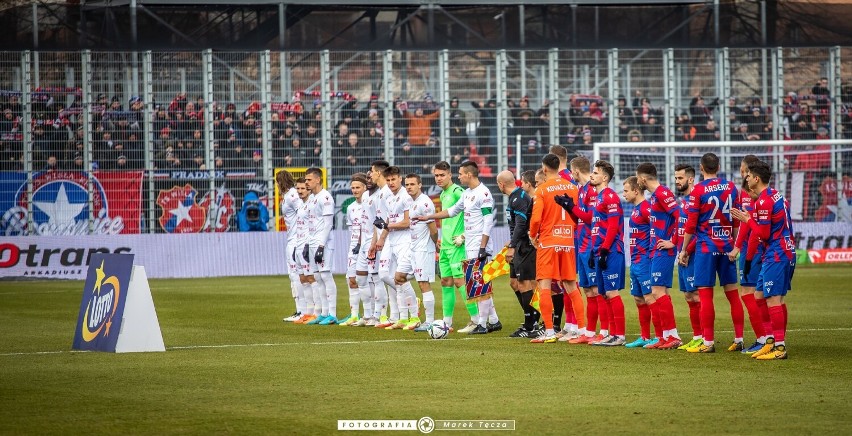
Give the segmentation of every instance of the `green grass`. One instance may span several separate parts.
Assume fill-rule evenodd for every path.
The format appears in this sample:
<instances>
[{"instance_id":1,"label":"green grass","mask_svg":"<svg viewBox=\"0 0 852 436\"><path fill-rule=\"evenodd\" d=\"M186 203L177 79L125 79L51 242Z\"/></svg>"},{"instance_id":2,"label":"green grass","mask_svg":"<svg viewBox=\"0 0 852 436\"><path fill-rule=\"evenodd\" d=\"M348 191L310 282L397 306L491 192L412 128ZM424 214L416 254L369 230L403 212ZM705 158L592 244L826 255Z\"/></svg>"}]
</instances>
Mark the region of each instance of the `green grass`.
<instances>
[{"instance_id":1,"label":"green grass","mask_svg":"<svg viewBox=\"0 0 852 436\"><path fill-rule=\"evenodd\" d=\"M535 345L505 337L510 331L474 338L451 335L450 340L434 341L412 332L283 324L280 319L293 311L287 277L256 277L150 281L167 352L138 354L69 353L83 282L55 281L0 282L0 415L0 432L20 434L68 433L125 434L200 433L324 434L334 431L339 419L514 419L521 434L686 433L849 434L852 430L852 413L847 404L852 395L852 343L847 339L852 329L852 267L798 267L789 299L788 361L762 362L722 350L714 355L690 355L684 352L616 349L561 344ZM520 310L503 277L496 287L496 305L507 331L521 323ZM732 336L726 300L716 295L718 342L726 346ZM629 340L637 333L636 311L625 291ZM680 331L689 331L686 304L675 294ZM338 277L340 315L349 304L343 280ZM468 319L459 304L456 320Z\"/></svg>"}]
</instances>

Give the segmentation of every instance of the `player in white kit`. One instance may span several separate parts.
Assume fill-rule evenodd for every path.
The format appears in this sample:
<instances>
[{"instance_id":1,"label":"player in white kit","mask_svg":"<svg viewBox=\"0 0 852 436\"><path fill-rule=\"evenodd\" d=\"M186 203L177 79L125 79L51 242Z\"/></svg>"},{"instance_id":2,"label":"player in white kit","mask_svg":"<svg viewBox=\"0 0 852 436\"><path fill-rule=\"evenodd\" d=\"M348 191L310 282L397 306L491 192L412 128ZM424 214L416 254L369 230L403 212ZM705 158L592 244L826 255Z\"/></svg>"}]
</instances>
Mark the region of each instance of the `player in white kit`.
<instances>
[{"instance_id":1,"label":"player in white kit","mask_svg":"<svg viewBox=\"0 0 852 436\"><path fill-rule=\"evenodd\" d=\"M451 208L429 215L411 218L415 221L437 220L455 216L464 211L464 231L467 259L480 259L484 262L492 253L492 242L490 238L490 232L494 226L494 200L489 189L478 178L479 171L476 162L466 161L461 164L459 170L459 181L468 188L464 192L462 200L454 204ZM477 327L472 330L469 334L483 334L503 329L499 320L490 295L478 301L479 318Z\"/></svg>"},{"instance_id":2,"label":"player in white kit","mask_svg":"<svg viewBox=\"0 0 852 436\"><path fill-rule=\"evenodd\" d=\"M308 229L309 233L308 254L302 258L307 261L309 270L313 275L314 279L313 288L315 301L320 300L322 307L320 317L308 324L330 325L338 322L336 316L337 290L331 272L331 265L333 257L332 234L334 207L334 201L331 195L322 185L322 171L317 168L309 168L306 172L305 179L308 190L312 193L307 202L307 207L310 213Z\"/></svg>"},{"instance_id":3,"label":"player in white kit","mask_svg":"<svg viewBox=\"0 0 852 436\"><path fill-rule=\"evenodd\" d=\"M288 262L293 262L293 269L298 276L300 290L305 301L306 311L294 324L306 324L317 319L321 311L320 301L315 301L313 293L313 275L309 273L308 268L305 264L303 257L304 247L308 247L308 223L310 214L307 204L310 195L304 178L298 178L295 186L300 202L295 217L295 225L291 228L288 224L288 231L294 232L293 244L288 244Z\"/></svg>"},{"instance_id":4,"label":"player in white kit","mask_svg":"<svg viewBox=\"0 0 852 436\"><path fill-rule=\"evenodd\" d=\"M346 212L346 220L350 235L350 241L348 249L347 277L349 292L350 315L346 319L340 320L340 326L354 326L359 320L359 304L361 300L357 281L356 269L359 255L362 246L364 222L363 217L364 198L367 188L367 176L363 173L357 173L351 176L350 187L355 200L348 205ZM372 317L373 301L364 301L364 318Z\"/></svg>"},{"instance_id":5,"label":"player in white kit","mask_svg":"<svg viewBox=\"0 0 852 436\"><path fill-rule=\"evenodd\" d=\"M378 281L375 290L376 306L374 310L376 314L384 313L384 307L381 303L383 300L390 309L390 317L381 317L375 328L386 328L391 326L399 320L399 310L397 302L397 291L393 276L385 261L385 269L382 268L382 259L389 260L390 250L383 250L385 241L381 238L383 231L387 224L387 202L393 194L388 186L383 172L390 166L386 161L376 161L372 163L370 175L378 189L371 198L375 213L373 223L375 229L372 244L368 254L368 259L376 260Z\"/></svg>"},{"instance_id":6,"label":"player in white kit","mask_svg":"<svg viewBox=\"0 0 852 436\"><path fill-rule=\"evenodd\" d=\"M411 236L410 252L408 259L402 259L397 270L397 282L401 279L408 281L408 275L402 272L411 270L421 292L423 304L425 309L425 323L421 324L419 318L415 322L411 322L406 326L406 330L427 331L434 321L435 303L435 298L431 288L431 283L435 278L436 244L438 235L437 224L433 221L412 222L410 226ZM404 180L406 192L413 200L409 214L413 216L423 216L435 213L434 201L422 192L422 181L419 175L409 173Z\"/></svg>"},{"instance_id":7,"label":"player in white kit","mask_svg":"<svg viewBox=\"0 0 852 436\"><path fill-rule=\"evenodd\" d=\"M379 274L383 281L389 276L393 281L396 288L396 293L399 316L396 322L385 328L389 330L402 329L412 322L419 322L419 318L415 319L418 307L417 297L410 283L403 276L403 280L398 280L397 272L404 259L409 256L411 243L409 211L413 200L402 188L402 177L400 167L390 166L384 172L384 177L392 195L385 200L387 211L387 223L378 223L382 230L378 243L383 249L379 264ZM414 272L406 270L406 274Z\"/></svg>"},{"instance_id":8,"label":"player in white kit","mask_svg":"<svg viewBox=\"0 0 852 436\"><path fill-rule=\"evenodd\" d=\"M285 257L287 261L291 289L291 293L295 303L295 312L290 316L283 319L286 322L292 322L298 320L307 311L295 259L290 255L295 243L296 230L295 232L297 210L302 203L295 186L295 182L291 174L287 171L280 171L276 176L276 184L283 197L280 203L280 209L281 213L284 217L287 231L287 238L285 248Z\"/></svg>"},{"instance_id":9,"label":"player in white kit","mask_svg":"<svg viewBox=\"0 0 852 436\"><path fill-rule=\"evenodd\" d=\"M375 289L378 278L376 260L367 258L373 240L375 212L376 186L370 178L369 174L365 174L367 190L361 196L361 245L356 257L356 274L355 278L361 302L364 308L364 316L353 326L375 326L378 322L379 316L383 315L386 304L387 293L382 285L382 291L384 295L384 300L381 304L377 303Z\"/></svg>"}]
</instances>

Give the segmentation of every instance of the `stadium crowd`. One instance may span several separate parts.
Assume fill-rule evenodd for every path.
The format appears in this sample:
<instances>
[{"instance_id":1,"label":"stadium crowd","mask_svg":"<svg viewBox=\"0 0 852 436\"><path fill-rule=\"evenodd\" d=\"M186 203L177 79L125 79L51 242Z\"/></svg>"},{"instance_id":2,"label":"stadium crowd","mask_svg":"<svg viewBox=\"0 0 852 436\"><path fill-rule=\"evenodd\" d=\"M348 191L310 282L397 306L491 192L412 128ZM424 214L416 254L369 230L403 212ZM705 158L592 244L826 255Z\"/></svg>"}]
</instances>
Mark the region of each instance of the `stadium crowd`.
<instances>
[{"instance_id":1,"label":"stadium crowd","mask_svg":"<svg viewBox=\"0 0 852 436\"><path fill-rule=\"evenodd\" d=\"M467 160L456 167L461 187L453 182L452 166L444 160L432 165L433 182L441 191L441 211L423 191L424 178L378 159L350 178L355 201L346 210L350 239L347 247L334 247L330 235L335 200L321 185L321 171L314 167L296 181L286 170L279 173L276 182L285 196L280 205L288 230L286 250L295 312L283 321L307 325L334 325L417 331L453 330L456 294L461 295L471 319L458 333L487 334L504 329L491 296L482 285L492 267L507 272L525 321L509 336L528 339L532 343L565 343L709 353L716 352L714 288L719 283L730 306L734 337L727 349L761 360L786 359L787 307L783 300L790 288L795 264L793 225L786 199L769 185L773 173L769 164L750 154L740 164L741 187L719 176L720 158L711 152L702 155L698 169L683 163L674 168L675 191L662 184L663 174L649 161L639 164L617 193L611 186L615 170L608 161L591 162L581 155L569 161L567 148L556 145L540 158L539 171L527 171L517 178L508 169L497 174L498 191L506 196L511 240L499 251L490 236L495 223L494 195L479 179L479 165ZM336 286L331 273L331 252L344 249L348 256L349 312L338 319ZM678 289L688 303L692 339L680 339L671 294L676 266L679 279ZM622 294L629 274L629 291L638 308L639 336L628 343ZM435 319L436 299L431 288L438 257L443 318ZM626 234L621 198L634 206ZM746 311L756 340L750 346L745 343L745 315ZM440 241L435 221L442 221ZM419 296L410 282L413 278L419 286ZM426 319L421 319L421 301Z\"/></svg>"},{"instance_id":2,"label":"stadium crowd","mask_svg":"<svg viewBox=\"0 0 852 436\"><path fill-rule=\"evenodd\" d=\"M269 133L274 167L307 167L321 164L325 153L329 153L335 176L350 177L356 168L384 157L384 135L393 135L394 160L407 173L428 174L439 152L441 104L427 94L419 101L394 100L390 108L384 107L374 92L364 104L347 92L337 92L323 102L318 93L298 93L288 102L271 104ZM255 170L263 166L263 134L260 102L250 102L239 108L236 103L214 104L211 112L203 98L178 94L168 103L152 105L152 169L206 170L208 152L212 152L214 169ZM830 96L827 79L822 77L806 95L786 94L779 126L773 126L771 108L759 98L736 99L725 102L696 95L675 120L675 140L691 143L720 140L720 105L727 104L731 140L802 139L828 139L832 127L829 115ZM0 170L22 170L25 150L21 126L25 121L32 124L32 157L34 170L83 169L85 145L82 121L82 94L78 88L39 88L32 94L32 120L22 120L21 92L0 91L0 159ZM608 108L603 97L591 95L572 95L566 110L558 110L558 141L570 150L590 149L594 143L609 138L609 117L615 117L617 141L664 141L663 111L639 90L630 98L619 96L615 108ZM108 170L139 169L145 168L143 133L146 104L137 96L126 102L100 93L92 106L93 168ZM455 97L450 100L446 126L452 165L471 159L485 166L495 166L497 153L497 98L493 96L467 105ZM536 158L550 146L551 103L546 99L536 110L527 96L518 99L507 97L509 116L507 124L509 154L513 154L515 135L520 135L525 165L536 165ZM827 144L824 153L812 153L791 158L792 170L807 171L829 168L830 160ZM852 137L852 115L844 108L840 130L844 138ZM852 87L844 87L843 108L852 107ZM330 105L331 125L323 125L322 104ZM205 121L211 121L213 136L208 142L204 140ZM385 110L391 111L392 129L385 127ZM323 144L323 129L329 129L330 144ZM476 126L472 135L467 134L470 123ZM707 151L692 144L693 152Z\"/></svg>"}]
</instances>

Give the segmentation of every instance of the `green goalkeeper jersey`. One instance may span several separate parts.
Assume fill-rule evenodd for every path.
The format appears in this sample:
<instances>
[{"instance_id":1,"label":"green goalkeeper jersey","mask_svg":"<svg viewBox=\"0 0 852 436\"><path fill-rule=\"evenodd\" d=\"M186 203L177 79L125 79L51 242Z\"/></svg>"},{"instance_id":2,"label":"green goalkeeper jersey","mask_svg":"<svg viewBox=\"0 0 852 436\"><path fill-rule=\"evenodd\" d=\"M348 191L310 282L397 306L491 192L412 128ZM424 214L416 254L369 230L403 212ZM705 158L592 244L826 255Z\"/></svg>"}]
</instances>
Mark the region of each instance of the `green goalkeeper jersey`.
<instances>
[{"instance_id":1,"label":"green goalkeeper jersey","mask_svg":"<svg viewBox=\"0 0 852 436\"><path fill-rule=\"evenodd\" d=\"M454 247L452 240L456 236L464 234L464 223L463 214L459 214L454 217L446 218L441 221L442 238L441 247ZM440 194L441 206L442 210L448 210L461 199L464 191L459 185L453 183Z\"/></svg>"}]
</instances>

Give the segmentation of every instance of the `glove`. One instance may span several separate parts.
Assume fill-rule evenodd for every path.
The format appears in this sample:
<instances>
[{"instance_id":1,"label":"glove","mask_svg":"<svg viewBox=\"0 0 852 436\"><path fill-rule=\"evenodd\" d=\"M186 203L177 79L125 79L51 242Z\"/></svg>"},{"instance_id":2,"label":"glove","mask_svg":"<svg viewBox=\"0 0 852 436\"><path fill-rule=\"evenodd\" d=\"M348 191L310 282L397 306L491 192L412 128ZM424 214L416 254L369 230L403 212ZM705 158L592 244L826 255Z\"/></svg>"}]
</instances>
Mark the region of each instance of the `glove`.
<instances>
[{"instance_id":1,"label":"glove","mask_svg":"<svg viewBox=\"0 0 852 436\"><path fill-rule=\"evenodd\" d=\"M590 255L588 265L590 269L594 270L595 268L595 257L593 253L591 254Z\"/></svg>"},{"instance_id":2,"label":"glove","mask_svg":"<svg viewBox=\"0 0 852 436\"><path fill-rule=\"evenodd\" d=\"M485 261L488 255L486 251L486 248L480 248L477 256L480 261L483 262Z\"/></svg>"},{"instance_id":3,"label":"glove","mask_svg":"<svg viewBox=\"0 0 852 436\"><path fill-rule=\"evenodd\" d=\"M294 249L292 252L292 256L291 256L294 263L296 263L297 262L296 257L296 253Z\"/></svg>"},{"instance_id":4,"label":"glove","mask_svg":"<svg viewBox=\"0 0 852 436\"><path fill-rule=\"evenodd\" d=\"M302 252L302 256L305 261L309 261L309 245L307 244L305 244Z\"/></svg>"},{"instance_id":5,"label":"glove","mask_svg":"<svg viewBox=\"0 0 852 436\"><path fill-rule=\"evenodd\" d=\"M748 276L750 272L751 268L751 260L747 259L746 258L745 263L743 269L743 274L744 276Z\"/></svg>"},{"instance_id":6,"label":"glove","mask_svg":"<svg viewBox=\"0 0 852 436\"><path fill-rule=\"evenodd\" d=\"M374 226L380 230L387 228L387 223L380 217L376 217L373 223Z\"/></svg>"},{"instance_id":7,"label":"glove","mask_svg":"<svg viewBox=\"0 0 852 436\"><path fill-rule=\"evenodd\" d=\"M323 262L324 247L323 246L319 246L316 251L315 254L314 259L315 263L320 264Z\"/></svg>"},{"instance_id":8,"label":"glove","mask_svg":"<svg viewBox=\"0 0 852 436\"><path fill-rule=\"evenodd\" d=\"M566 194L554 197L555 202L568 212L572 212L575 205L573 198Z\"/></svg>"},{"instance_id":9,"label":"glove","mask_svg":"<svg viewBox=\"0 0 852 436\"><path fill-rule=\"evenodd\" d=\"M598 265L601 270L605 270L607 267L607 258L609 254L609 250L605 249L600 249L599 253Z\"/></svg>"},{"instance_id":10,"label":"glove","mask_svg":"<svg viewBox=\"0 0 852 436\"><path fill-rule=\"evenodd\" d=\"M359 252L361 248L361 246L360 241L359 244L358 242L354 248L353 247L352 253L353 255L357 255Z\"/></svg>"}]
</instances>

